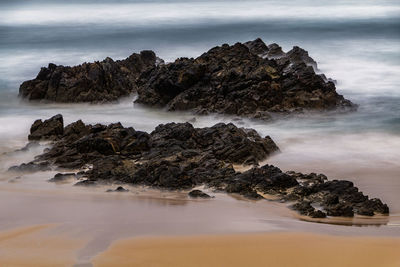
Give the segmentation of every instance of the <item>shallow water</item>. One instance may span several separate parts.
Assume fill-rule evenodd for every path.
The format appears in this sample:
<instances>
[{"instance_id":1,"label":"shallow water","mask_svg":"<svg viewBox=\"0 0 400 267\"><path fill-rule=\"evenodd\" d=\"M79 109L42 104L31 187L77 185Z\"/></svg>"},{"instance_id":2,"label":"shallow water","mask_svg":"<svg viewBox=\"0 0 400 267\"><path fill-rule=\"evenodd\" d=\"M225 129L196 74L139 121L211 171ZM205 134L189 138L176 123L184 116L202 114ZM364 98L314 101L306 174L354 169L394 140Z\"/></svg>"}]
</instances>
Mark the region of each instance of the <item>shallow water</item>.
<instances>
[{"instance_id":1,"label":"shallow water","mask_svg":"<svg viewBox=\"0 0 400 267\"><path fill-rule=\"evenodd\" d=\"M142 187L123 186L131 191L123 193L105 193L105 189L117 187L112 185L93 188L72 187L72 182L64 184L56 184L45 181L57 172L49 172L21 175L16 178L9 174L8 180L2 175L3 180L0 184L0 210L5 212L0 213L0 229L4 230L35 225L55 225L49 234L77 239L85 240L86 245L77 252L78 263L88 263L92 257L103 251L114 241L130 237L217 234L272 232L304 232L348 236L377 236L400 237L400 221L394 217L387 224L388 216L372 219L368 218L344 219L335 222L349 224L359 222L372 224L368 226L346 226L312 223L296 219L298 215L288 210L285 203L272 202L267 200L255 201L246 200L239 196L222 194L203 189L215 198L207 200L194 200L187 197L186 192L162 192Z\"/></svg>"},{"instance_id":2,"label":"shallow water","mask_svg":"<svg viewBox=\"0 0 400 267\"><path fill-rule=\"evenodd\" d=\"M293 229L348 234L400 235L400 5L398 1L319 1L317 5L311 1L183 1L117 1L103 0L100 4L86 1L60 1L0 1L0 199L0 228L29 224L59 222L70 230L85 231L91 228L94 237L104 236L109 239L131 234L162 234L219 232L264 231L280 229L289 230ZM160 123L189 121L195 116L188 113L173 113L141 107L132 103L133 96L113 105L57 104L26 103L17 98L19 84L23 81L35 77L40 68L51 62L68 65L102 59L109 56L119 60L143 49L153 49L161 58L170 61L180 56L196 57L215 45L253 39L260 37L268 43L277 42L287 51L296 44L309 51L323 73L337 81L337 90L347 98L360 105L358 112L346 114L308 114L269 123L218 116L196 116L195 127L201 127L231 121L240 126L255 128L261 135L271 135L282 151L266 161L285 170L325 173L331 179L342 178L354 181L358 187L372 197L379 197L390 205L391 213L387 226L362 228L318 225L297 220L279 203L238 201L226 196L221 196L211 202L162 199L153 196L141 198L133 195L126 196L103 194L103 191L89 192L66 185L47 184L50 173L19 178L3 172L10 166L31 160L42 148L24 153L7 153L25 145L30 125L36 119L49 117L61 112L67 124L81 118L86 123L109 123L118 121L139 130L151 131ZM91 245L83 253L84 257L101 248Z\"/></svg>"}]
</instances>

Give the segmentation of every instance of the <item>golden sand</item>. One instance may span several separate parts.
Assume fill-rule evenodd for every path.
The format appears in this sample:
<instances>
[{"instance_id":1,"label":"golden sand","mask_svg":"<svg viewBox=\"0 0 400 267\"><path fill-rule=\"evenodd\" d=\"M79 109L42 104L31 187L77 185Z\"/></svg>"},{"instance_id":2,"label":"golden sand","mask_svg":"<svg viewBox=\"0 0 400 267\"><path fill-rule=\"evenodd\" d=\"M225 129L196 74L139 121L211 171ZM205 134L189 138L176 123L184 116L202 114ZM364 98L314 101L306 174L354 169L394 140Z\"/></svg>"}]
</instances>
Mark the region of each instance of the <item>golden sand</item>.
<instances>
[{"instance_id":1,"label":"golden sand","mask_svg":"<svg viewBox=\"0 0 400 267\"><path fill-rule=\"evenodd\" d=\"M57 231L54 232L48 231L55 227L55 225L37 225L28 227L21 228L0 232L0 266L56 266L72 266L75 262L75 253L87 243L77 239L73 239L66 236L57 234Z\"/></svg>"},{"instance_id":2,"label":"golden sand","mask_svg":"<svg viewBox=\"0 0 400 267\"><path fill-rule=\"evenodd\" d=\"M156 267L160 266L167 267L206 267L265 266L272 267L276 266L283 267L287 266L328 267L347 266L396 267L400 266L400 238L344 237L298 233L273 233L269 234L247 235L213 236L138 238L118 241L111 245L109 249L93 259L94 266L139 266Z\"/></svg>"}]
</instances>

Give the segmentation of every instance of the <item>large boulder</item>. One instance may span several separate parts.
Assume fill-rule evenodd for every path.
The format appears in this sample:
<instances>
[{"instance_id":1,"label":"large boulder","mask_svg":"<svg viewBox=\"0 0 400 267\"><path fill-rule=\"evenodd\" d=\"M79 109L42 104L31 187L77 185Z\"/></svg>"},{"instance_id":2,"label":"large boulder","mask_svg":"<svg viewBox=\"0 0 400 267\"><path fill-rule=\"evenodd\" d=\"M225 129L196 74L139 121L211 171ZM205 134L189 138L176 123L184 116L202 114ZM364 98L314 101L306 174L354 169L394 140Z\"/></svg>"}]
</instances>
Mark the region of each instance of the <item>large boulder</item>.
<instances>
[{"instance_id":1,"label":"large boulder","mask_svg":"<svg viewBox=\"0 0 400 267\"><path fill-rule=\"evenodd\" d=\"M30 100L44 100L56 102L104 102L115 101L119 98L126 96L136 91L136 81L139 76L156 65L157 58L153 51L143 51L139 54L135 53L123 60L114 61L109 57L100 62L88 63L72 67L57 65L50 63L47 68L42 68L35 79L23 82L20 87L19 92L20 97Z\"/></svg>"}]
</instances>

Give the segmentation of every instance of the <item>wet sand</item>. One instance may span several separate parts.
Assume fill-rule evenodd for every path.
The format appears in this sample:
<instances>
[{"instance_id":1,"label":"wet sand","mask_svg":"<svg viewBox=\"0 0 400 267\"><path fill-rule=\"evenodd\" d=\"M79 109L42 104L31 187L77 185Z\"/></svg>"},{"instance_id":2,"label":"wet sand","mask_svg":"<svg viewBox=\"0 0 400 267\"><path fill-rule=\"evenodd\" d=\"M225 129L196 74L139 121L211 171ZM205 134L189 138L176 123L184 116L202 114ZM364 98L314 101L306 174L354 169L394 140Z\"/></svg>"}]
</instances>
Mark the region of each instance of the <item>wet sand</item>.
<instances>
[{"instance_id":1,"label":"wet sand","mask_svg":"<svg viewBox=\"0 0 400 267\"><path fill-rule=\"evenodd\" d=\"M0 266L72 266L76 261L76 252L86 244L85 240L68 236L51 231L56 226L49 224L47 225L38 225L19 228L0 232Z\"/></svg>"},{"instance_id":2,"label":"wet sand","mask_svg":"<svg viewBox=\"0 0 400 267\"><path fill-rule=\"evenodd\" d=\"M77 257L79 250L88 244L88 239L74 237L54 231L55 225L48 224L25 227L0 232L0 266L75 266L110 266L195 267L205 266L209 267L261 266L278 267L291 266L305 266L309 267L330 266L396 267L400 265L400 238L366 237L350 237L301 233L295 232L223 235L179 236L138 237L129 239L116 240L103 252L94 257L91 262L79 263Z\"/></svg>"},{"instance_id":3,"label":"wet sand","mask_svg":"<svg viewBox=\"0 0 400 267\"><path fill-rule=\"evenodd\" d=\"M299 233L275 233L272 234L215 236L139 238L117 241L106 251L94 258L93 262L94 266L109 266L113 265L126 266L200 267L201 266L214 267L257 266L281 267L288 266L328 267L347 266L395 267L400 266L400 238L392 238L340 237Z\"/></svg>"}]
</instances>

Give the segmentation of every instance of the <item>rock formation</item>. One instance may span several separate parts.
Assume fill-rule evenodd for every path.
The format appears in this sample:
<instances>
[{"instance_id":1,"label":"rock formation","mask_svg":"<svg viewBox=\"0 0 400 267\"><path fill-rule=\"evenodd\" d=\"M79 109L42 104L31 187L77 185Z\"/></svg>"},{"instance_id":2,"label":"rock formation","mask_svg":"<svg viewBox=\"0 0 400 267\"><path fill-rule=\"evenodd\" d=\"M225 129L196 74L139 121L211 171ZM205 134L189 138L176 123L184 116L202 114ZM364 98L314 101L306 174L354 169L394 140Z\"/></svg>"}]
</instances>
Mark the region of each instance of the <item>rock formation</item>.
<instances>
[{"instance_id":1,"label":"rock formation","mask_svg":"<svg viewBox=\"0 0 400 267\"><path fill-rule=\"evenodd\" d=\"M169 110L192 110L199 114L213 113L229 114L257 118L268 118L271 112L290 112L310 110L352 109L356 106L336 92L334 83L328 81L322 76L315 73L316 63L305 50L295 46L291 51L285 53L275 44L267 46L260 38L244 44L238 43L231 46L227 44L213 48L195 59L191 58L181 58L172 63L161 65L155 68L146 79L139 81L137 103L165 107Z\"/></svg>"},{"instance_id":2,"label":"rock formation","mask_svg":"<svg viewBox=\"0 0 400 267\"><path fill-rule=\"evenodd\" d=\"M278 112L286 113L310 110L355 109L355 105L336 92L335 84L322 75L316 74L317 64L306 51L296 46L285 54L277 44L267 45L260 39L243 43L237 43L231 46L226 44L212 49L196 58L180 58L169 64L158 64L159 60L152 51L143 51L139 54L134 54L125 60L117 61L108 58L101 62L87 63L73 67L57 66L51 63L48 68L43 68L34 80L24 82L20 88L20 95L31 100L46 100L60 102L101 102L114 101L133 92L137 92L138 96L136 102L151 106L165 107L169 110L189 110L199 114L218 113L257 118L268 119L271 113Z\"/></svg>"},{"instance_id":3,"label":"rock formation","mask_svg":"<svg viewBox=\"0 0 400 267\"><path fill-rule=\"evenodd\" d=\"M80 120L67 126L55 136L50 134L53 146L31 162L10 168L11 171L34 171L55 168L78 172L65 175L57 174L53 181L62 180L65 176L78 178L77 185L95 185L101 183L123 183L135 185L142 185L171 190L188 190L198 186L206 186L218 191L240 194L251 199L261 199L267 194L276 196L283 201L294 202L292 208L307 216L322 218L328 216L344 216L351 217L355 214L371 216L377 213L388 214L389 208L378 199L371 199L358 190L350 181L329 180L322 174L304 174L292 172L284 172L272 165L257 166L260 162L279 149L270 137L261 137L255 130L239 128L232 124L221 123L207 128L194 128L190 123L171 123L158 126L151 134L124 127L119 123L107 125L86 125ZM253 165L252 169L242 172L235 171L233 164ZM49 128L40 139L46 139L53 128L52 124L47 124ZM191 196L198 197L206 196L197 191L192 191ZM56 118L62 118L59 114Z\"/></svg>"},{"instance_id":4,"label":"rock formation","mask_svg":"<svg viewBox=\"0 0 400 267\"><path fill-rule=\"evenodd\" d=\"M57 102L106 102L115 101L132 93L137 91L136 84L136 79L143 73L150 69L155 67L158 59L153 51L143 51L139 54L134 54L123 60L114 61L110 57L100 62L88 63L72 67L57 65L50 63L47 68L42 68L35 79L27 81L21 84L19 91L20 96L29 100L43 100Z\"/></svg>"}]
</instances>

